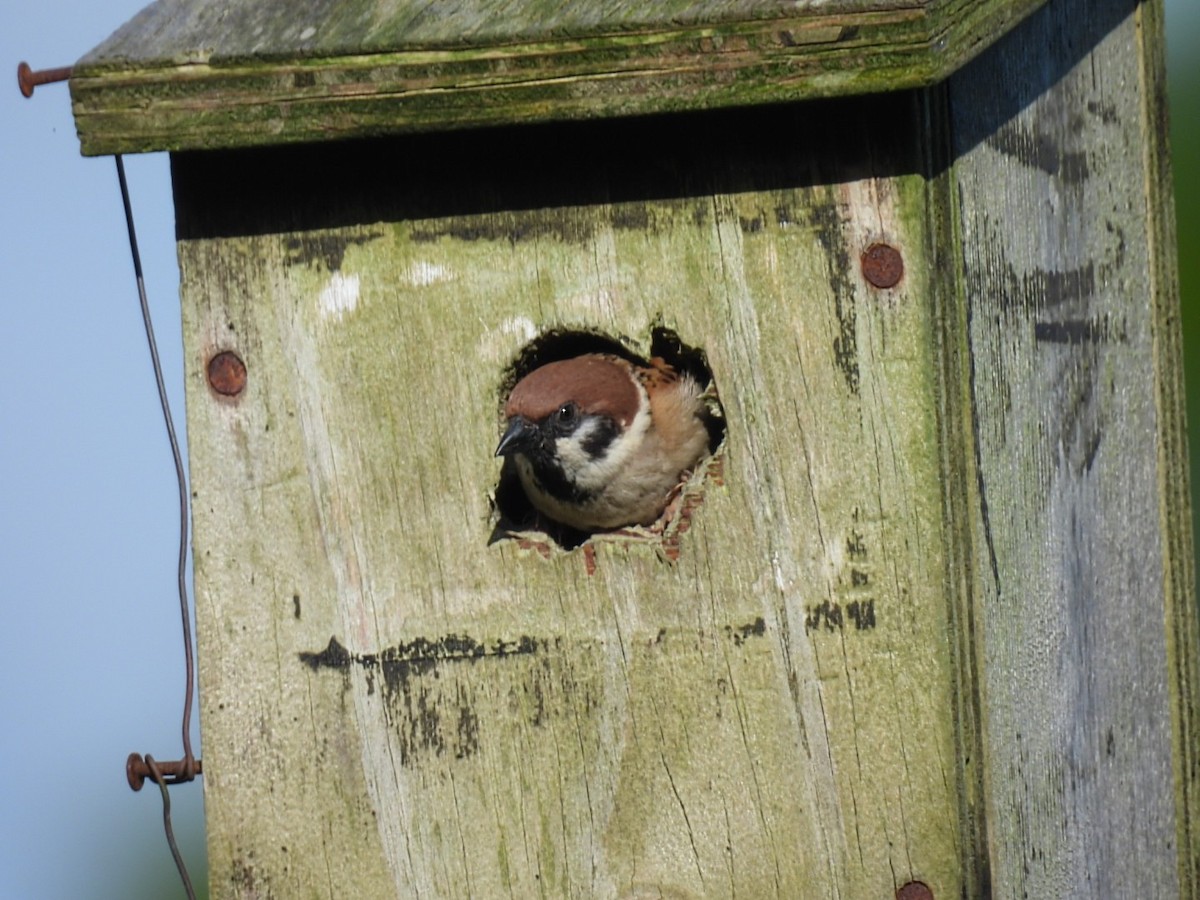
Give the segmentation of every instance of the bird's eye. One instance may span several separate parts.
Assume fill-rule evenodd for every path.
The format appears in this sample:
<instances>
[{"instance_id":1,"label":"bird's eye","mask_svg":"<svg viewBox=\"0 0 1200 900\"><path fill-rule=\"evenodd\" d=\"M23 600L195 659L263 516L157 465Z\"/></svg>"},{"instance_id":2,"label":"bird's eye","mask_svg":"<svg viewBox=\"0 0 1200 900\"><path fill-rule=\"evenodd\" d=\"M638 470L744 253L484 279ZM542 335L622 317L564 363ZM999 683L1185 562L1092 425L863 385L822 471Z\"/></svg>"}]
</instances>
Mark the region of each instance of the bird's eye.
<instances>
[{"instance_id":1,"label":"bird's eye","mask_svg":"<svg viewBox=\"0 0 1200 900\"><path fill-rule=\"evenodd\" d=\"M563 405L555 412L555 423L561 427L569 427L574 424L578 416L578 409L574 403L568 403Z\"/></svg>"}]
</instances>

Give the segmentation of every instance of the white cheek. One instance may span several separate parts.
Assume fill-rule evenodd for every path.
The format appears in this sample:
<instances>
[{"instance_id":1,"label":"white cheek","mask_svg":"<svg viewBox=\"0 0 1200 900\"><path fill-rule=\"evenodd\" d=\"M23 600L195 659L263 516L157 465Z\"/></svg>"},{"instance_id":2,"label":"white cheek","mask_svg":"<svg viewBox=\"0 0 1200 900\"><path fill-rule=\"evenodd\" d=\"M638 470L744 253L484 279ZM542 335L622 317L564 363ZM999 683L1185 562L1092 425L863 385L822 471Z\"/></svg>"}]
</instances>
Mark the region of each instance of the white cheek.
<instances>
[{"instance_id":1,"label":"white cheek","mask_svg":"<svg viewBox=\"0 0 1200 900\"><path fill-rule=\"evenodd\" d=\"M611 444L603 461L606 469L606 479L612 477L626 465L632 456L640 450L646 433L650 425L650 416L648 403L644 395L640 407L625 433Z\"/></svg>"},{"instance_id":2,"label":"white cheek","mask_svg":"<svg viewBox=\"0 0 1200 900\"><path fill-rule=\"evenodd\" d=\"M583 445L596 429L597 423L593 421L585 421L572 435L557 439L556 448L564 471L569 474L580 488L589 489L594 487L594 472L597 462L583 449Z\"/></svg>"},{"instance_id":3,"label":"white cheek","mask_svg":"<svg viewBox=\"0 0 1200 900\"><path fill-rule=\"evenodd\" d=\"M583 490L594 493L602 493L608 489L640 448L650 423L649 409L644 406L636 415L626 432L610 442L604 455L598 458L592 456L583 449L583 445L598 427L596 422L585 422L571 437L559 439L557 447L565 471L572 474L576 485Z\"/></svg>"}]
</instances>

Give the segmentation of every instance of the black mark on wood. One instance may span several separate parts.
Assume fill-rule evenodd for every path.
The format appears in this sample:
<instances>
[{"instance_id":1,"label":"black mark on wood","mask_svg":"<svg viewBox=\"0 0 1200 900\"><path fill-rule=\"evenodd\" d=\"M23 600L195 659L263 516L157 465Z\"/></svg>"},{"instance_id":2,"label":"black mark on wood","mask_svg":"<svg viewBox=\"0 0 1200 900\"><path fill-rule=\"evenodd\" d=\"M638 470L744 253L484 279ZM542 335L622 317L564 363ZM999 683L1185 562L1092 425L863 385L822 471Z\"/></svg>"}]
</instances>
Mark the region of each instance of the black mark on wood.
<instances>
[{"instance_id":1,"label":"black mark on wood","mask_svg":"<svg viewBox=\"0 0 1200 900\"><path fill-rule=\"evenodd\" d=\"M853 623L856 631L870 630L876 628L875 603L873 599L851 601L844 608L839 604L829 600L807 607L805 623L806 633L821 630L832 632L844 630L848 619Z\"/></svg>"},{"instance_id":2,"label":"black mark on wood","mask_svg":"<svg viewBox=\"0 0 1200 900\"><path fill-rule=\"evenodd\" d=\"M854 301L854 291L850 275L852 268L851 255L845 241L844 224L839 215L837 205L833 197L829 196L814 206L810 213L816 236L826 251L829 285L833 294L835 315L839 330L833 341L833 352L835 363L841 371L851 394L857 395L859 391L860 371L857 358L856 307Z\"/></svg>"},{"instance_id":3,"label":"black mark on wood","mask_svg":"<svg viewBox=\"0 0 1200 900\"><path fill-rule=\"evenodd\" d=\"M805 623L806 633L823 627L830 632L841 629L844 624L843 612L839 604L825 600L822 604L809 606Z\"/></svg>"},{"instance_id":4,"label":"black mark on wood","mask_svg":"<svg viewBox=\"0 0 1200 900\"><path fill-rule=\"evenodd\" d=\"M483 216L456 216L425 222L412 228L411 237L414 242L431 243L446 238L467 242L501 242L513 245L533 240L552 239L568 243L587 243L594 239L596 220L587 211L564 209L552 210L514 211ZM628 211L623 215L623 220L632 220Z\"/></svg>"},{"instance_id":5,"label":"black mark on wood","mask_svg":"<svg viewBox=\"0 0 1200 900\"><path fill-rule=\"evenodd\" d=\"M1095 291L1094 263L1088 262L1082 267L1061 272L1035 269L1020 278L1022 306L1027 309L1046 309L1058 307L1066 303L1085 304L1090 301Z\"/></svg>"},{"instance_id":6,"label":"black mark on wood","mask_svg":"<svg viewBox=\"0 0 1200 900\"><path fill-rule=\"evenodd\" d=\"M348 236L344 234L307 234L301 237L292 237L287 239L285 245L288 263L294 265L299 264L320 265L330 272L339 271L342 265L346 251L350 245L363 245L383 236L382 232L375 231L354 236Z\"/></svg>"},{"instance_id":7,"label":"black mark on wood","mask_svg":"<svg viewBox=\"0 0 1200 900\"><path fill-rule=\"evenodd\" d=\"M761 637L765 635L766 629L765 621L762 617L758 617L752 622L739 626L726 626L726 632L732 639L737 646L741 646L749 637Z\"/></svg>"},{"instance_id":8,"label":"black mark on wood","mask_svg":"<svg viewBox=\"0 0 1200 900\"><path fill-rule=\"evenodd\" d=\"M232 862L229 881L239 896L260 896L267 897L272 896L273 892L269 883L257 869L252 858L254 852L250 851L251 860L238 855Z\"/></svg>"},{"instance_id":9,"label":"black mark on wood","mask_svg":"<svg viewBox=\"0 0 1200 900\"><path fill-rule=\"evenodd\" d=\"M1071 319L1060 321L1039 321L1034 323L1034 331L1035 339L1042 342L1066 344L1103 343L1114 341L1125 343L1128 338L1124 326L1118 327L1113 324L1107 314L1099 318L1083 319Z\"/></svg>"},{"instance_id":10,"label":"black mark on wood","mask_svg":"<svg viewBox=\"0 0 1200 900\"><path fill-rule=\"evenodd\" d=\"M998 291L999 305L1003 311L1019 313L1030 316L1069 304L1075 309L1084 308L1092 301L1095 291L1095 267L1091 261L1078 268L1065 271L1048 271L1040 268L1019 275L1008 260L1002 257L998 266L988 274L992 284L985 284L979 272L970 275L978 290Z\"/></svg>"},{"instance_id":11,"label":"black mark on wood","mask_svg":"<svg viewBox=\"0 0 1200 900\"><path fill-rule=\"evenodd\" d=\"M1119 124L1120 118L1115 105L1108 103L1102 103L1096 100L1090 100L1087 104L1087 109L1089 113L1098 118L1106 125Z\"/></svg>"},{"instance_id":12,"label":"black mark on wood","mask_svg":"<svg viewBox=\"0 0 1200 900\"><path fill-rule=\"evenodd\" d=\"M479 749L479 720L474 708L474 705L464 686L460 684L458 688L457 705L458 711L456 757L461 759L472 755Z\"/></svg>"},{"instance_id":13,"label":"black mark on wood","mask_svg":"<svg viewBox=\"0 0 1200 900\"><path fill-rule=\"evenodd\" d=\"M858 561L865 561L868 556L868 552L863 533L856 530L851 530L846 543L846 549L851 559Z\"/></svg>"},{"instance_id":14,"label":"black mark on wood","mask_svg":"<svg viewBox=\"0 0 1200 900\"><path fill-rule=\"evenodd\" d=\"M874 600L867 600L863 601L853 601L847 605L847 612L850 618L854 621L856 629L860 631L874 628L876 624L875 615Z\"/></svg>"},{"instance_id":15,"label":"black mark on wood","mask_svg":"<svg viewBox=\"0 0 1200 900\"><path fill-rule=\"evenodd\" d=\"M1058 178L1068 185L1078 185L1089 177L1090 169L1087 154L1082 152L1065 151L1057 137L1043 131L1035 132L1024 126L1011 123L997 131L994 137L988 140L989 145L1000 152L1015 159L1023 165L1037 169Z\"/></svg>"},{"instance_id":16,"label":"black mark on wood","mask_svg":"<svg viewBox=\"0 0 1200 900\"><path fill-rule=\"evenodd\" d=\"M335 637L331 637L329 643L324 650L317 652L300 652L299 659L315 671L321 668L347 669L353 660L351 654L339 643Z\"/></svg>"},{"instance_id":17,"label":"black mark on wood","mask_svg":"<svg viewBox=\"0 0 1200 900\"><path fill-rule=\"evenodd\" d=\"M748 234L753 234L762 231L764 224L764 218L761 214L754 217L740 217L739 221L742 232Z\"/></svg>"},{"instance_id":18,"label":"black mark on wood","mask_svg":"<svg viewBox=\"0 0 1200 900\"><path fill-rule=\"evenodd\" d=\"M376 673L382 674L387 720L394 731L402 763L409 764L419 752L438 756L448 752L461 759L478 751L480 740L480 721L468 684L458 683L453 697L439 684L438 669L445 665L477 662L482 659L536 654L547 646L547 641L524 636L509 640L501 639L485 642L463 635L448 635L437 639L418 638L377 653L351 654L334 636L322 652L301 652L298 659L313 670L334 669L347 673L352 665L358 665L366 672L368 694L374 694ZM432 675L428 681L415 676Z\"/></svg>"},{"instance_id":19,"label":"black mark on wood","mask_svg":"<svg viewBox=\"0 0 1200 900\"><path fill-rule=\"evenodd\" d=\"M314 670L322 668L347 668L353 662L365 668L379 668L397 678L405 678L409 675L427 672L443 662L474 661L484 657L500 657L535 653L546 644L528 636L522 636L511 640L499 639L486 643L467 636L454 634L432 640L422 637L372 654L350 654L333 636L325 649L318 653L300 652L299 659Z\"/></svg>"}]
</instances>

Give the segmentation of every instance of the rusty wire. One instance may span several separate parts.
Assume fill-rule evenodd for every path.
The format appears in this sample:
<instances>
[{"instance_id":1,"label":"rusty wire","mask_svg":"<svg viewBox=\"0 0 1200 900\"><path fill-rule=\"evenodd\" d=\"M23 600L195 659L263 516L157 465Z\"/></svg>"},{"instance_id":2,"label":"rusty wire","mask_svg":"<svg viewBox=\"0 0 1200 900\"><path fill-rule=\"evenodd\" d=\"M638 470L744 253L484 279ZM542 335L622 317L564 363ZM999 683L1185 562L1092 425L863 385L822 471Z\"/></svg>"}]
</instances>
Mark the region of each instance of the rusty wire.
<instances>
[{"instance_id":1,"label":"rusty wire","mask_svg":"<svg viewBox=\"0 0 1200 900\"><path fill-rule=\"evenodd\" d=\"M158 784L162 796L164 829L169 848L181 878L188 900L196 900L196 895L185 864L177 845L174 835L171 818L171 804L167 782L163 773L150 754L146 754L144 759L154 781Z\"/></svg>"},{"instance_id":2,"label":"rusty wire","mask_svg":"<svg viewBox=\"0 0 1200 900\"><path fill-rule=\"evenodd\" d=\"M193 755L190 730L195 678L194 658L186 581L186 566L189 511L186 482L181 452L170 409L160 360L151 320L128 188L122 156L118 154L115 158L143 322L156 381L160 405L173 457L179 494L180 516L180 532L177 575L177 584L182 624L186 680L182 722L183 759L176 762L158 763L149 755L131 754L126 763L127 777L133 790L138 790L147 776L160 786L163 802L164 830L168 844L189 900L195 900L195 895L186 867L175 840L171 821L168 785L192 781L201 771L201 762Z\"/></svg>"}]
</instances>

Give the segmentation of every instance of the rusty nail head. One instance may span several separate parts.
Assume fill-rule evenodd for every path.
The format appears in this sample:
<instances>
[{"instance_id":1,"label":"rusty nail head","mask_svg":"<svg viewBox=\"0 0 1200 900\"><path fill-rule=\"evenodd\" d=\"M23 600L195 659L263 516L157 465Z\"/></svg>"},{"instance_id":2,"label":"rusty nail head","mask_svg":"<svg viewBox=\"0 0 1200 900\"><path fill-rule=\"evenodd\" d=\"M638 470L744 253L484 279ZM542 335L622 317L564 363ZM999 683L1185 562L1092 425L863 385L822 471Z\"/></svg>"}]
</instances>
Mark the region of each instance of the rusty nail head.
<instances>
[{"instance_id":1,"label":"rusty nail head","mask_svg":"<svg viewBox=\"0 0 1200 900\"><path fill-rule=\"evenodd\" d=\"M236 353L229 351L220 351L210 359L207 369L208 379L211 386L217 393L226 396L235 396L241 393L245 388L247 376L246 366Z\"/></svg>"},{"instance_id":2,"label":"rusty nail head","mask_svg":"<svg viewBox=\"0 0 1200 900\"><path fill-rule=\"evenodd\" d=\"M923 883L918 881L912 881L900 887L896 892L896 900L933 900L933 893L929 887Z\"/></svg>"},{"instance_id":3,"label":"rusty nail head","mask_svg":"<svg viewBox=\"0 0 1200 900\"><path fill-rule=\"evenodd\" d=\"M140 791L144 784L144 782L149 773L141 754L134 752L127 757L126 768L127 780L131 788L135 791Z\"/></svg>"},{"instance_id":4,"label":"rusty nail head","mask_svg":"<svg viewBox=\"0 0 1200 900\"><path fill-rule=\"evenodd\" d=\"M899 251L890 245L882 243L875 243L868 247L861 257L862 272L867 281L876 288L885 289L895 286L901 279L904 273L903 259Z\"/></svg>"},{"instance_id":5,"label":"rusty nail head","mask_svg":"<svg viewBox=\"0 0 1200 900\"><path fill-rule=\"evenodd\" d=\"M49 83L67 80L72 72L72 67L61 67L34 71L25 61L18 64L17 73L18 85L22 95L27 98L31 97L36 86Z\"/></svg>"}]
</instances>

